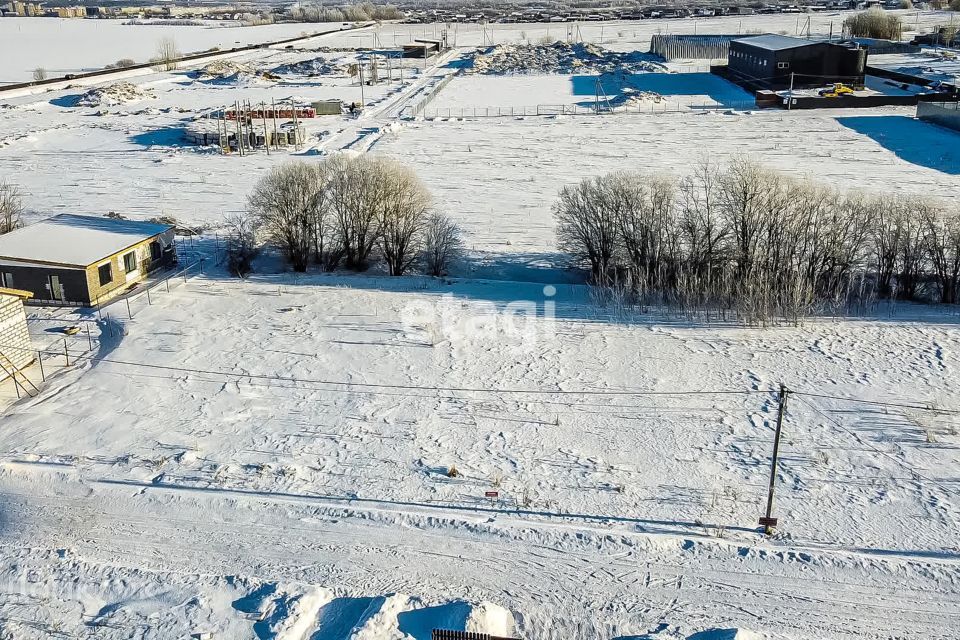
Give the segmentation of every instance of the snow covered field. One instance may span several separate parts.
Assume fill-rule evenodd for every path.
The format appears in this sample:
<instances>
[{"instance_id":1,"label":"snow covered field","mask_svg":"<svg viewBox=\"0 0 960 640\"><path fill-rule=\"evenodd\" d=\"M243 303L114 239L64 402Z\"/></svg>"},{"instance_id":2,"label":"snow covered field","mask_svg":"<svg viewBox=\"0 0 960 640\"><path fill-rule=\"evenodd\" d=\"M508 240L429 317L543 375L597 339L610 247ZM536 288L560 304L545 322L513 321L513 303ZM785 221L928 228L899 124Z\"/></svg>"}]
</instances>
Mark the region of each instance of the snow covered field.
<instances>
[{"instance_id":1,"label":"snow covered field","mask_svg":"<svg viewBox=\"0 0 960 640\"><path fill-rule=\"evenodd\" d=\"M240 26L235 23L212 23L195 26L176 26L143 24L127 25L121 20L89 20L46 18L5 18L0 20L0 84L31 81L33 69L44 67L50 76L97 70L122 58L129 58L139 62L148 62L156 53L158 41L165 38L172 38L182 53L195 53L215 47L224 49L277 40L338 28L341 23L296 23L254 26Z\"/></svg>"},{"instance_id":2,"label":"snow covered field","mask_svg":"<svg viewBox=\"0 0 960 640\"><path fill-rule=\"evenodd\" d=\"M546 317L541 286L478 281L439 283L356 277L259 277L241 284L216 271L143 306L118 339L105 338L99 361L61 375L58 393L19 403L2 420L3 545L29 547L6 572L5 610L31 620L51 615L73 633L88 619L104 624L98 637L125 637L130 628L151 628L143 637L175 637L212 628L248 638L258 627L242 613L244 602L293 631L259 638L398 637L392 632L348 635L377 596L401 591L399 601L378 601L366 617L422 640L402 611L454 601L491 602L511 610L524 638L608 637L656 632L664 639L711 628L742 627L789 637L957 637L958 477L956 382L960 337L955 316L923 314L849 322L816 322L807 327L772 331L692 325L654 317L623 325L597 317L581 287L562 287L555 295L555 320ZM789 408L775 513L782 521L779 536L766 542L754 530L764 500L776 402L770 390L782 381L798 392ZM52 613L16 592L27 581L31 593L79 590ZM932 403L946 414L804 396L804 392L885 402ZM335 597L361 598L334 633L323 605ZM536 302L538 315L509 321L500 313L512 299ZM63 586L66 576L80 577L80 586ZM42 549L68 549L60 558Z\"/></svg>"},{"instance_id":3,"label":"snow covered field","mask_svg":"<svg viewBox=\"0 0 960 640\"><path fill-rule=\"evenodd\" d=\"M959 135L915 120L909 108L792 112L731 110L741 90L700 73L636 73L635 89L659 93L671 112L565 117L460 117L458 109L589 102L593 75L456 76L415 121L401 116L475 52L461 47L426 67L414 60L391 82L363 87L364 113L305 120L308 141L298 150L227 156L183 143L183 127L234 101L361 100L361 88L344 70L359 54L316 48L388 46L431 33L432 25L390 25L317 39L292 50L262 50L232 58L239 74L204 78L195 69L147 75L95 95L78 88L0 101L0 174L23 188L29 221L61 212L176 218L186 226L220 225L225 214L240 210L253 183L276 163L339 151L389 153L415 168L446 213L464 226L468 254L450 279L285 272L267 254L249 280L232 280L214 259L214 239L201 236L187 251L209 256L205 274L146 298L112 304L94 335L72 337L73 365L51 356L40 396L15 402L13 389L0 389L6 408L0 419L0 638L227 638L239 640L426 640L436 626L540 640L960 639L960 327L956 310L903 304L878 306L862 319L812 319L803 326L754 329L651 312L626 316L599 305L557 254L550 208L561 186L607 171L636 167L683 174L702 159L720 163L741 154L785 172L846 188L952 198L960 187ZM619 51L642 50L656 29L692 28L695 21L581 25L584 36ZM765 505L779 384L790 388L773 513L781 522L769 539L756 529ZM794 15L696 20L697 32L795 31ZM58 329L82 318L66 309L39 311L30 329L37 347L60 343ZM566 34L563 25L495 25L495 36L513 42ZM482 44L478 26L458 25L458 46ZM823 33L843 16L816 14L811 29ZM946 22L942 13L921 13L919 24Z\"/></svg>"},{"instance_id":4,"label":"snow covered field","mask_svg":"<svg viewBox=\"0 0 960 640\"><path fill-rule=\"evenodd\" d=\"M374 150L406 159L426 182L442 206L466 227L472 248L505 253L551 253L555 246L551 207L561 186L578 182L581 177L627 168L652 170L684 175L701 159L721 163L741 154L783 171L846 188L874 191L894 185L904 192L948 198L960 190L960 135L913 119L914 108L886 108L868 110L739 113L703 112L538 118L490 118L412 123L378 141ZM479 78L483 83L501 81L514 82L514 78Z\"/></svg>"}]
</instances>

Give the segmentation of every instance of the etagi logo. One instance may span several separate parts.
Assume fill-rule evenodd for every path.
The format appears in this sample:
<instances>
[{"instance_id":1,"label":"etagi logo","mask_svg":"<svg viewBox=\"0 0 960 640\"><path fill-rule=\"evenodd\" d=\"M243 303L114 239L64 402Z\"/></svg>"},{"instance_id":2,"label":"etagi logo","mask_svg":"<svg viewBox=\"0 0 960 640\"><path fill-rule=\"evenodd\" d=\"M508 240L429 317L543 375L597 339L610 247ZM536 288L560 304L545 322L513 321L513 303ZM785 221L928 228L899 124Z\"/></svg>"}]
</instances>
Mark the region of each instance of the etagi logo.
<instances>
[{"instance_id":1,"label":"etagi logo","mask_svg":"<svg viewBox=\"0 0 960 640\"><path fill-rule=\"evenodd\" d=\"M550 284L543 287L541 300L528 300L520 299L502 303L486 300L471 300L449 293L442 295L437 302L422 299L409 303L401 312L401 321L408 334L421 336L426 342L435 345L444 342L491 341L523 352L534 351L540 343L553 338L556 333L556 288Z\"/></svg>"}]
</instances>

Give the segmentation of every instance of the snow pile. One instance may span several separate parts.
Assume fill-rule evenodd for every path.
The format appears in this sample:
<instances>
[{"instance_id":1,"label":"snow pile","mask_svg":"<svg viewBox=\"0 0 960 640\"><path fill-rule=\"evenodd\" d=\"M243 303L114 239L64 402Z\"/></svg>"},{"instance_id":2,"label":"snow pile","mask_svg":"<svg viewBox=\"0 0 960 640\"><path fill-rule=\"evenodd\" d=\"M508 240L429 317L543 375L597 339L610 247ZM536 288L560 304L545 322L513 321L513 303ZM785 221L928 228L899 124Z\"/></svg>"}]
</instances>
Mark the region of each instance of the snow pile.
<instances>
[{"instance_id":1,"label":"snow pile","mask_svg":"<svg viewBox=\"0 0 960 640\"><path fill-rule=\"evenodd\" d=\"M123 81L109 85L92 89L77 98L75 106L85 107L116 106L156 97L152 90L146 89L129 82Z\"/></svg>"},{"instance_id":2,"label":"snow pile","mask_svg":"<svg viewBox=\"0 0 960 640\"><path fill-rule=\"evenodd\" d=\"M751 631L739 628L727 628L723 629L710 629L696 633L687 637L687 640L765 640L765 636L759 634Z\"/></svg>"},{"instance_id":3,"label":"snow pile","mask_svg":"<svg viewBox=\"0 0 960 640\"><path fill-rule=\"evenodd\" d=\"M660 103L663 99L662 95L656 92L640 90L627 87L623 89L622 93L610 98L608 102L611 108L615 111L628 111L644 104L656 103Z\"/></svg>"},{"instance_id":4,"label":"snow pile","mask_svg":"<svg viewBox=\"0 0 960 640\"><path fill-rule=\"evenodd\" d=\"M236 82L246 78L251 78L257 76L257 70L252 66L248 64L235 62L227 60L218 60L210 63L198 70L197 75L201 81L226 82Z\"/></svg>"},{"instance_id":5,"label":"snow pile","mask_svg":"<svg viewBox=\"0 0 960 640\"><path fill-rule=\"evenodd\" d=\"M472 606L465 622L465 630L497 636L513 636L516 625L513 614L503 607L491 602L484 601Z\"/></svg>"},{"instance_id":6,"label":"snow pile","mask_svg":"<svg viewBox=\"0 0 960 640\"><path fill-rule=\"evenodd\" d=\"M626 72L661 72L667 70L663 65L649 60L646 55L638 52L627 53L610 51L593 44L556 42L551 44L501 44L474 58L472 72L484 74L539 73L556 73L609 72L620 70Z\"/></svg>"},{"instance_id":7,"label":"snow pile","mask_svg":"<svg viewBox=\"0 0 960 640\"><path fill-rule=\"evenodd\" d=\"M301 75L310 77L324 75L347 75L347 68L343 65L336 64L323 57L314 58L293 63L284 64L272 69L271 73L278 75Z\"/></svg>"},{"instance_id":8,"label":"snow pile","mask_svg":"<svg viewBox=\"0 0 960 640\"><path fill-rule=\"evenodd\" d=\"M272 602L269 616L264 621L269 631L269 636L278 640L288 638L292 640L310 637L310 633L314 627L317 614L320 608L332 600L333 596L328 590L316 588L309 588L305 592L292 595L286 593Z\"/></svg>"}]
</instances>

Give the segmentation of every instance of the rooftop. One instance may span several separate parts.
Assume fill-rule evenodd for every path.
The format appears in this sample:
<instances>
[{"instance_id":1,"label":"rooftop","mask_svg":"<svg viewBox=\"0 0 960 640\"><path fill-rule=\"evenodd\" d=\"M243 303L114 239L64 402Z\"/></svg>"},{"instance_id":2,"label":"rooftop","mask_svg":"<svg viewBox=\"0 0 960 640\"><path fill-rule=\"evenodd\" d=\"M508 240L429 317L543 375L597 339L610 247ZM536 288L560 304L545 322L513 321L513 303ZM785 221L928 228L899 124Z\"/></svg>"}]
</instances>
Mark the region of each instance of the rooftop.
<instances>
[{"instance_id":1,"label":"rooftop","mask_svg":"<svg viewBox=\"0 0 960 640\"><path fill-rule=\"evenodd\" d=\"M735 42L739 42L751 45L757 47L770 50L782 50L801 47L817 43L820 41L773 34L768 34L737 39Z\"/></svg>"},{"instance_id":2,"label":"rooftop","mask_svg":"<svg viewBox=\"0 0 960 640\"><path fill-rule=\"evenodd\" d=\"M67 214L61 214L0 236L0 260L55 264L82 268L115 254L144 240L169 230L171 226L146 222Z\"/></svg>"}]
</instances>

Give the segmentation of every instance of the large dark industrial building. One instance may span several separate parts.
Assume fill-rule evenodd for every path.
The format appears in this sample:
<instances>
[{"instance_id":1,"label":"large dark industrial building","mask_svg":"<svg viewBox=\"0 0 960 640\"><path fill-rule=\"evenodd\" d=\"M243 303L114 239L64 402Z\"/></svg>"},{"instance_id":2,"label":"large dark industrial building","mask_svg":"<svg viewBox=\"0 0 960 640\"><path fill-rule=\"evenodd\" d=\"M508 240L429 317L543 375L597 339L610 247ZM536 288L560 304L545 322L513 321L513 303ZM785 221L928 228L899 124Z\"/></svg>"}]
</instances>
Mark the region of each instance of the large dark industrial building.
<instances>
[{"instance_id":1,"label":"large dark industrial building","mask_svg":"<svg viewBox=\"0 0 960 640\"><path fill-rule=\"evenodd\" d=\"M755 89L779 90L790 87L792 75L794 88L817 87L839 82L855 88L863 88L868 50L854 43L843 43L811 40L779 35L761 35L734 40L729 44L729 61L726 75L732 80Z\"/></svg>"}]
</instances>

